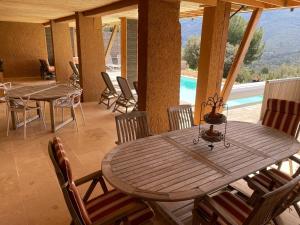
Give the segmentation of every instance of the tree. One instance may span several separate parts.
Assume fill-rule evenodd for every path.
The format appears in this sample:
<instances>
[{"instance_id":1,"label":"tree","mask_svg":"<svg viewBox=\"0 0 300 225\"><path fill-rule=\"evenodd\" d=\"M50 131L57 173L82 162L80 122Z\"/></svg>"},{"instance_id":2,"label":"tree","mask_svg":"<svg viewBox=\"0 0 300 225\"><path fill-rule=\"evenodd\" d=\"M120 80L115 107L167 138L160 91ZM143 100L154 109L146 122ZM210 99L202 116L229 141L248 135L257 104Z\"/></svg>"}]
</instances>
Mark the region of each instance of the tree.
<instances>
[{"instance_id":1,"label":"tree","mask_svg":"<svg viewBox=\"0 0 300 225\"><path fill-rule=\"evenodd\" d=\"M191 36L187 41L186 46L183 53L183 59L188 63L189 67L189 68L194 69L194 70L198 68L198 61L200 49L200 42L199 38L195 37L196 36Z\"/></svg>"},{"instance_id":2,"label":"tree","mask_svg":"<svg viewBox=\"0 0 300 225\"><path fill-rule=\"evenodd\" d=\"M227 76L231 67L236 51L236 47L228 42L226 45L226 49L224 65L223 77L226 78L227 78Z\"/></svg>"},{"instance_id":3,"label":"tree","mask_svg":"<svg viewBox=\"0 0 300 225\"><path fill-rule=\"evenodd\" d=\"M263 53L265 45L263 38L264 33L262 28L259 28L255 30L255 31L247 53L245 57L244 63L247 65L251 64L251 63L260 59ZM239 45L244 35L244 33L247 27L247 21L241 16L237 15L233 17L232 17L230 21L228 36L228 41L231 45L235 46Z\"/></svg>"}]
</instances>

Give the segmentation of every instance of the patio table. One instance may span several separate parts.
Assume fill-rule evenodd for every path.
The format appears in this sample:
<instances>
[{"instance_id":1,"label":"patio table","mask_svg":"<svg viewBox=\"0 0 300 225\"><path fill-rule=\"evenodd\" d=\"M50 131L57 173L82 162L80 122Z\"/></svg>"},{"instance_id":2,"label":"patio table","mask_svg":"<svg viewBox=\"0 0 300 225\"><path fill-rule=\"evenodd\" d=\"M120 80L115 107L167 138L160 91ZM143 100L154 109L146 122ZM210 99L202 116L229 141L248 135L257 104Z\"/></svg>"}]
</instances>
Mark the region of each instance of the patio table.
<instances>
[{"instance_id":1,"label":"patio table","mask_svg":"<svg viewBox=\"0 0 300 225\"><path fill-rule=\"evenodd\" d=\"M206 142L201 140L198 144L193 144L193 139L198 137L198 127L166 133L141 139L117 146L109 153L105 157L102 162L102 171L106 179L111 185L125 193L141 198L149 200L170 202L194 199L201 197L255 172L291 156L300 151L300 143L293 138L283 133L261 125L242 122L228 122L227 133L226 139L230 144L230 148L225 148L222 142L216 144L214 149L211 151Z\"/></svg>"},{"instance_id":2,"label":"patio table","mask_svg":"<svg viewBox=\"0 0 300 225\"><path fill-rule=\"evenodd\" d=\"M58 124L55 123L55 113L54 106L55 100L59 99L59 98L74 94L78 92L78 89L75 88L66 84L50 84L46 85L38 85L32 86L28 85L24 86L19 86L8 90L6 94L9 98L13 98L17 99L21 97L21 98L25 99L30 97L30 100L36 100L38 105L40 101L45 101L49 102L50 111L51 127L51 131L54 132L66 125L74 120L74 115L70 118L62 123ZM23 125L23 123L16 123L16 116L15 112L12 112L12 118L13 130ZM40 112L38 111L38 115L30 119L31 121L40 117Z\"/></svg>"}]
</instances>

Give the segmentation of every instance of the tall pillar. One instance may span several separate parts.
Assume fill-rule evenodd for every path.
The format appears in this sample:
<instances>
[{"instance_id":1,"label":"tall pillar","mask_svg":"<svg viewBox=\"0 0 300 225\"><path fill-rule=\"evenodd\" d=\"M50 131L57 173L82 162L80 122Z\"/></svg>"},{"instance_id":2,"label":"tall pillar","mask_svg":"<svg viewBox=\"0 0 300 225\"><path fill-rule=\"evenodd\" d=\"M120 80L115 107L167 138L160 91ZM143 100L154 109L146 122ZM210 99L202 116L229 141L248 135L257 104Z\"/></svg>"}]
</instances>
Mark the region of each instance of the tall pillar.
<instances>
[{"instance_id":1,"label":"tall pillar","mask_svg":"<svg viewBox=\"0 0 300 225\"><path fill-rule=\"evenodd\" d=\"M51 21L52 46L53 46L54 63L56 72L56 80L60 82L68 82L69 78L72 73L72 70L68 62L73 60L72 47L71 42L70 29L68 23L56 23L53 21Z\"/></svg>"},{"instance_id":2,"label":"tall pillar","mask_svg":"<svg viewBox=\"0 0 300 225\"><path fill-rule=\"evenodd\" d=\"M181 30L179 21L180 1L178 0L171 1L161 0L139 0L139 7L138 36L138 62L139 102L139 109L148 111L151 129L155 133L165 132L169 129L167 113L167 108L179 104L181 53Z\"/></svg>"},{"instance_id":3,"label":"tall pillar","mask_svg":"<svg viewBox=\"0 0 300 225\"><path fill-rule=\"evenodd\" d=\"M198 68L198 76L196 96L195 109L195 123L198 124L200 120L201 103L205 101L216 93L220 95L224 65L224 61L228 34L229 21L230 17L231 3L224 2L219 0L215 7L206 7L204 10L201 40L199 61Z\"/></svg>"},{"instance_id":4,"label":"tall pillar","mask_svg":"<svg viewBox=\"0 0 300 225\"><path fill-rule=\"evenodd\" d=\"M105 87L104 83L100 76L101 72L106 71L105 66L105 54L102 31L102 22L101 18L91 17L85 17L80 13L76 13L76 24L77 44L79 61L80 83L83 90L83 101L97 101Z\"/></svg>"},{"instance_id":5,"label":"tall pillar","mask_svg":"<svg viewBox=\"0 0 300 225\"><path fill-rule=\"evenodd\" d=\"M127 76L127 19L125 17L121 17L123 18L120 18L121 23L120 27L121 33L121 76L124 78L128 77Z\"/></svg>"}]
</instances>

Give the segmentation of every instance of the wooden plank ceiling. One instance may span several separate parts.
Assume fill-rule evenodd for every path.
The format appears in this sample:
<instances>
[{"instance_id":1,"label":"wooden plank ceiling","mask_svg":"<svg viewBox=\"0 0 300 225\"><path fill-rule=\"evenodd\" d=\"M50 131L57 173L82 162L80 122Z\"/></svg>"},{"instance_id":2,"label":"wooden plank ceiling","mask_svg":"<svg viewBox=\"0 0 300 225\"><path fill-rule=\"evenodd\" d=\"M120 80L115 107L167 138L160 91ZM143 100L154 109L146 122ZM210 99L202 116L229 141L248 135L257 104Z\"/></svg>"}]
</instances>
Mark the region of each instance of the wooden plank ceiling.
<instances>
[{"instance_id":1,"label":"wooden plank ceiling","mask_svg":"<svg viewBox=\"0 0 300 225\"><path fill-rule=\"evenodd\" d=\"M63 0L65 1L57 0L0 0L0 21L28 22L33 23L46 23L53 19L65 18L72 19L75 12L85 12L84 14L89 16L102 15L104 23L111 23L119 21L119 17L137 18L137 0ZM241 6L245 6L242 11L248 11L254 8L263 8L267 9L282 8L291 8L300 6L300 0L222 0L224 1L233 2L232 11L238 10ZM181 17L188 17L201 16L203 12L203 7L216 5L217 0L182 0L181 7Z\"/></svg>"}]
</instances>

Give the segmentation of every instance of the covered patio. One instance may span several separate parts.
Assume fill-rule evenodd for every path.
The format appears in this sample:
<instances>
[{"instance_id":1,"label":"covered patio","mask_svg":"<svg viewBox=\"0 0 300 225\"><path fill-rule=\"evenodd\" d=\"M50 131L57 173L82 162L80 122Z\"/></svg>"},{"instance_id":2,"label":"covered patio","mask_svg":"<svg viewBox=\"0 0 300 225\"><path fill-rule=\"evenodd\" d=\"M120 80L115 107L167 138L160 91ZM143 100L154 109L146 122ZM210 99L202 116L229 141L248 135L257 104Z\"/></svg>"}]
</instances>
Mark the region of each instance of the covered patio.
<instances>
[{"instance_id":1,"label":"covered patio","mask_svg":"<svg viewBox=\"0 0 300 225\"><path fill-rule=\"evenodd\" d=\"M177 224L181 225L214 224L300 224L297 205L299 168L298 152L300 148L298 140L300 115L300 82L298 78L266 83L263 103L228 110L226 105L251 42L255 29L264 10L275 10L300 7L300 0L162 0L48 1L17 1L3 0L0 5L0 58L4 66L0 73L1 102L0 107L0 183L0 224L46 224L120 224ZM194 106L180 105L181 49L181 35L180 18L203 16L196 98ZM222 78L229 22L234 15L243 12L251 12L251 18L235 56L226 81L222 85ZM91 201L108 198L115 190L129 202L125 207L113 197L94 212ZM111 62L110 56L118 27L120 27L120 65ZM223 193L230 193L235 200L226 207L215 199ZM90 186L90 181L99 183L103 189L95 188L88 200L83 197ZM241 219L227 209L239 202L234 208L246 208ZM108 71L120 68L120 77L115 81ZM110 29L111 34L105 46L103 35L104 28ZM280 171L284 178L272 177L272 170ZM259 183L262 175L272 184ZM102 169L103 180L94 172ZM113 101L107 105L102 104L104 99ZM134 209L130 209L132 201L138 206ZM93 174L94 178L86 178L86 174ZM258 214L265 209L269 209L262 215ZM105 81L106 70L109 76Z\"/></svg>"}]
</instances>

